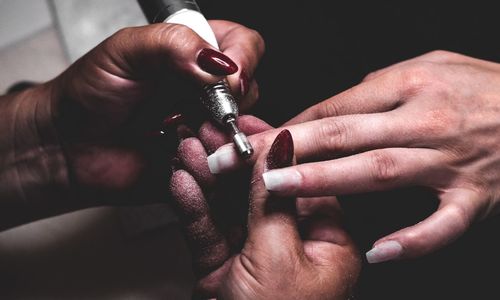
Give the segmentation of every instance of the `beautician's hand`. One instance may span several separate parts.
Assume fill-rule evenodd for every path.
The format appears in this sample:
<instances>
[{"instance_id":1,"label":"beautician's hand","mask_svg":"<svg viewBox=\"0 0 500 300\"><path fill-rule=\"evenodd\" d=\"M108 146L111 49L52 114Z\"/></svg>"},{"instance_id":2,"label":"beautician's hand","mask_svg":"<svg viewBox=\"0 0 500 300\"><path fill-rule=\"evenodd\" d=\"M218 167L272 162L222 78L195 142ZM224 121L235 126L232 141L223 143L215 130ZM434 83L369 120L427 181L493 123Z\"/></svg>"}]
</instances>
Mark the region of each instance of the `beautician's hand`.
<instances>
[{"instance_id":1,"label":"beautician's hand","mask_svg":"<svg viewBox=\"0 0 500 300\"><path fill-rule=\"evenodd\" d=\"M264 49L263 41L256 32L235 23L223 21L210 21L224 54L214 49L186 26L171 24L158 24L121 30L106 40L75 63L61 75L52 81L21 93L7 96L1 102L0 113L7 126L0 126L2 151L8 152L0 162L0 198L9 200L10 208L34 203L38 210L50 205L67 208L92 205L151 201L158 190L152 188L145 175L153 164L143 152L144 141L136 138L143 135L144 123L161 125L162 118L177 111L168 111L178 99L171 96L181 80L192 90L198 90L205 84L215 82L227 75L232 90L244 108L250 107L257 98L257 83L251 78ZM160 182L164 185L166 178L158 176L150 176ZM66 200L75 195L78 200ZM147 112L154 112L149 118ZM169 168L163 168L167 174Z\"/></svg>"},{"instance_id":2,"label":"beautician's hand","mask_svg":"<svg viewBox=\"0 0 500 300\"><path fill-rule=\"evenodd\" d=\"M306 199L285 198L271 195L267 192L261 179L263 171L291 165L293 157L293 140L288 131L283 131L276 138L269 152L263 151L256 163L250 183L250 197L248 206L244 205L248 201L246 189L241 187L241 178L234 183L227 182L236 176L215 178L208 170L205 150L198 139L190 138L183 141L179 150L179 157L184 169L176 171L172 178L171 187L193 256L195 269L200 279L196 288L197 295L204 298L241 299L345 299L349 296L360 269L360 261L352 242L340 226L339 206L334 197ZM239 126L248 133L270 128L259 124L260 120L250 117L242 117ZM214 141L220 140L220 135L210 135L205 127L200 134L208 138L208 149ZM236 222L227 221L238 215L242 207L244 209L240 226L235 226ZM248 235L244 233L235 234L238 228L248 228ZM236 183L240 188L231 192Z\"/></svg>"},{"instance_id":3,"label":"beautician's hand","mask_svg":"<svg viewBox=\"0 0 500 300\"><path fill-rule=\"evenodd\" d=\"M383 190L407 186L424 186L433 189L441 201L438 210L424 221L380 239L367 255L368 261L373 262L416 257L429 253L453 241L465 232L473 222L487 217L498 212L500 198L500 64L442 51L435 51L370 74L362 83L306 110L285 125L295 138L297 161L308 163L264 173L266 188L276 194L292 196L314 196L337 195ZM241 163L230 148L225 146L208 159L214 172L225 172ZM268 132L250 137L257 153L264 152L277 132Z\"/></svg>"}]
</instances>

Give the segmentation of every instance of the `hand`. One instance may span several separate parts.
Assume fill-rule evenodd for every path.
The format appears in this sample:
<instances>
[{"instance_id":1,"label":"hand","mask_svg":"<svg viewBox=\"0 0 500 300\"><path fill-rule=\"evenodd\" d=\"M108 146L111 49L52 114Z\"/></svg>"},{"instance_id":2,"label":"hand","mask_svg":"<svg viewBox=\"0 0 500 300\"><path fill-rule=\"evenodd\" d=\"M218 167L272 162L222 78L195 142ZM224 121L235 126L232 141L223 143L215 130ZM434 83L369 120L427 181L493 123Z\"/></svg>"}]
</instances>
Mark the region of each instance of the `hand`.
<instances>
[{"instance_id":1,"label":"hand","mask_svg":"<svg viewBox=\"0 0 500 300\"><path fill-rule=\"evenodd\" d=\"M459 237L474 222L498 212L500 198L500 135L500 65L498 64L443 51L435 51L369 74L362 83L306 110L285 124L296 140L296 154L299 162L312 162L264 173L266 188L276 194L290 196L314 196L339 195L384 190L407 186L424 186L433 189L441 201L438 210L424 221L378 240L367 256L369 262L416 257L435 251ZM236 168L242 163L229 147L224 147L209 158L211 169L218 173ZM263 152L270 143L276 132L267 132L249 138L258 153Z\"/></svg>"},{"instance_id":2,"label":"hand","mask_svg":"<svg viewBox=\"0 0 500 300\"><path fill-rule=\"evenodd\" d=\"M151 124L160 125L164 116L176 112L173 108L178 99L174 90L182 83L181 93L200 90L203 85L217 81L227 74L231 89L239 99L243 108L251 106L257 98L258 88L255 80L250 80L264 49L263 41L258 33L235 23L223 21L210 21L219 42L222 53L215 50L186 26L171 24L159 24L122 30L110 37L75 63L55 80L18 94L8 96L0 108L2 118L14 126L3 126L8 132L2 135L2 145L15 145L15 155L3 155L12 159L1 163L7 168L0 175L4 189L0 192L16 205L24 205L20 198L30 205L55 204L54 198L63 199L54 206L69 208L108 204L136 203L164 197L158 194L160 183L165 184L168 174L161 176L150 170L159 168L157 162L151 160L145 148L147 141L140 139ZM161 172L168 173L169 167L161 167ZM71 195L78 196L76 201L68 200Z\"/></svg>"},{"instance_id":3,"label":"hand","mask_svg":"<svg viewBox=\"0 0 500 300\"><path fill-rule=\"evenodd\" d=\"M338 203L334 197L307 199L283 198L270 195L265 189L261 177L263 171L291 165L293 157L293 141L288 131L283 131L276 138L268 154L262 152L256 163L251 177L249 205L245 205L248 194L241 186L242 178L237 178L236 182L229 181L236 176L215 178L208 170L205 150L199 139L191 138L182 141L179 150L179 157L184 169L176 171L172 177L171 188L193 257L195 270L199 280L195 291L198 296L209 298L214 297L228 299L347 299L360 271L360 261L353 243L341 227ZM200 131L200 136L209 150L225 139L207 124ZM239 121L240 127L248 134L271 128L253 117L242 117ZM235 216L241 216L239 222L235 220Z\"/></svg>"}]
</instances>

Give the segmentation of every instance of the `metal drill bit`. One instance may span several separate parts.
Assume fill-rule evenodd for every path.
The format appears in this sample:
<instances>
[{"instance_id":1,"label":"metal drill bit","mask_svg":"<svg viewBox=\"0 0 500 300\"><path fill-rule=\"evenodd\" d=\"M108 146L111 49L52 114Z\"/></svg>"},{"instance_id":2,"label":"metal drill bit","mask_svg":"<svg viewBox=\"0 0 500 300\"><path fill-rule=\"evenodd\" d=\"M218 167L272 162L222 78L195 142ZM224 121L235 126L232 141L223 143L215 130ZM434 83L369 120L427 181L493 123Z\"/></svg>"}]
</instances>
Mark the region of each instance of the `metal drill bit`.
<instances>
[{"instance_id":1,"label":"metal drill bit","mask_svg":"<svg viewBox=\"0 0 500 300\"><path fill-rule=\"evenodd\" d=\"M238 151L243 157L248 158L252 155L254 151L250 143L247 138L247 137L244 133L240 131L236 124L236 120L234 117L230 117L226 119L226 124L232 132L234 144L235 144Z\"/></svg>"}]
</instances>

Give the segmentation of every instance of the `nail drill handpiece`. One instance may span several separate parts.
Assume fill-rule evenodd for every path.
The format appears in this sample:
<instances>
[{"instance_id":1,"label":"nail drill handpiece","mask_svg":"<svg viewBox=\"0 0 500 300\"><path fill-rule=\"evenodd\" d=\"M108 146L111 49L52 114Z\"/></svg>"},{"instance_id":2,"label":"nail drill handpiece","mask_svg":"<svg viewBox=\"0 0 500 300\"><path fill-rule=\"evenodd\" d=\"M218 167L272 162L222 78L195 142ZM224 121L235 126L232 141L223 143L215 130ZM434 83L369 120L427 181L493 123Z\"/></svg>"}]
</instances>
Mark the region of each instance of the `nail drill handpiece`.
<instances>
[{"instance_id":1,"label":"nail drill handpiece","mask_svg":"<svg viewBox=\"0 0 500 300\"><path fill-rule=\"evenodd\" d=\"M149 22L154 23L163 22L181 24L189 27L209 43L218 49L218 45L214 34L205 18L203 16L197 4L194 0L139 0L140 5ZM231 93L226 80L222 80L214 84L209 84L204 87L204 94L202 98L202 102L209 112L213 120L220 124L230 131L232 135L233 141L240 155L246 158L250 157L253 153L253 149L245 134L240 131L236 123L239 114L238 107L234 98Z\"/></svg>"}]
</instances>

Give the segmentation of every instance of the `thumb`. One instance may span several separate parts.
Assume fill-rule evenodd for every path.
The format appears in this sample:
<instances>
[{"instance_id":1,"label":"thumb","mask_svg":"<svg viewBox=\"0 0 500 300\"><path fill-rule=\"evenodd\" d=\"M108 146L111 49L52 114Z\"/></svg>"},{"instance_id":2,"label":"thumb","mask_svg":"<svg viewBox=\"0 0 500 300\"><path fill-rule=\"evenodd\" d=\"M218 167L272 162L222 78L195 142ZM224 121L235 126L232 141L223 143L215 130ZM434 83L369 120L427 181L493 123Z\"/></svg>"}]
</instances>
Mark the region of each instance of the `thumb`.
<instances>
[{"instance_id":1,"label":"thumb","mask_svg":"<svg viewBox=\"0 0 500 300\"><path fill-rule=\"evenodd\" d=\"M289 130L284 130L279 133L271 147L269 153L264 157L259 158L254 168L250 196L250 208L248 222L248 238L242 253L247 252L250 256L255 253L264 254L254 258L253 262L257 262L261 257L263 263L275 262L295 257L302 245L297 228L296 217L296 209L295 198L284 198L271 195L266 189L263 183L262 174L266 170L290 166L293 160L293 140Z\"/></svg>"},{"instance_id":2,"label":"thumb","mask_svg":"<svg viewBox=\"0 0 500 300\"><path fill-rule=\"evenodd\" d=\"M238 66L228 57L215 49L192 30L186 26L175 24L166 24L162 23L139 27L126 28L119 31L89 53L83 60L89 59L100 69L110 74L125 79L141 80L146 79L157 79L158 75L170 71L176 71L202 85L220 80L224 76L238 72Z\"/></svg>"},{"instance_id":3,"label":"thumb","mask_svg":"<svg viewBox=\"0 0 500 300\"><path fill-rule=\"evenodd\" d=\"M375 242L374 246L370 251L366 253L368 263L375 263L397 259L414 258L428 254L437 250L449 244L461 236L470 226L477 214L480 208L476 203L480 203L478 193L461 190L457 190L444 194L441 198L441 204L437 211L423 221L413 226L402 229Z\"/></svg>"}]
</instances>

